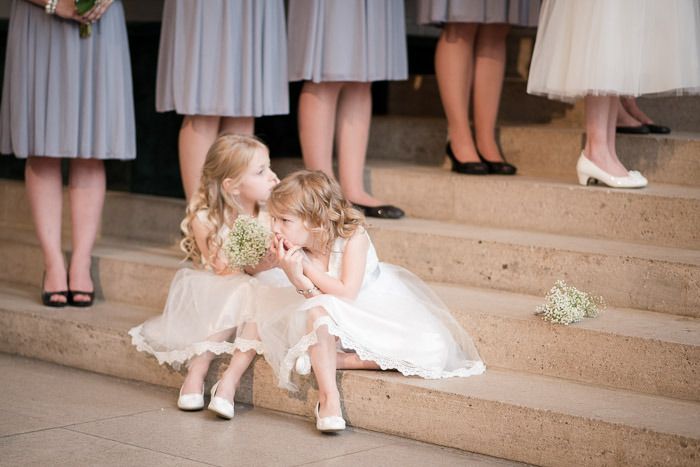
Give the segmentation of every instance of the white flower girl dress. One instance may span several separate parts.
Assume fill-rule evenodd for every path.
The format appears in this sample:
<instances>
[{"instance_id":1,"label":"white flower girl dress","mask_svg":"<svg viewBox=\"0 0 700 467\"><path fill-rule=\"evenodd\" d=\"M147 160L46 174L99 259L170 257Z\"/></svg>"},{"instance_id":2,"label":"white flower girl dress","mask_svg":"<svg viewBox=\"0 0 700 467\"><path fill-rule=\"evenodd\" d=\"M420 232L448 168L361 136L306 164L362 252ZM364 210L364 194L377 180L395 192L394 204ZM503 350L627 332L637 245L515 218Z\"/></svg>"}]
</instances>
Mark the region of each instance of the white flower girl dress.
<instances>
[{"instance_id":1,"label":"white flower girl dress","mask_svg":"<svg viewBox=\"0 0 700 467\"><path fill-rule=\"evenodd\" d=\"M265 358L277 375L280 386L294 391L295 387L291 380L291 372L298 358L306 353L309 347L317 342L316 329L326 324L330 333L337 336L339 349L356 352L361 359L374 361L383 369L395 369L405 375L415 375L430 379L473 376L483 373L486 369L469 335L459 324L441 301L422 280L402 267L380 262L370 241L362 287L355 300L346 300L325 293L308 299L296 298L282 289L269 289L258 294L258 327L265 351ZM341 275L343 252L347 240L340 238L334 242L329 261L328 273L337 278ZM323 307L329 315L316 319L311 334L306 331L307 311L315 307Z\"/></svg>"},{"instance_id":2,"label":"white flower girl dress","mask_svg":"<svg viewBox=\"0 0 700 467\"><path fill-rule=\"evenodd\" d=\"M128 333L137 349L155 356L160 364L166 363L178 370L193 357L208 351L218 355L226 353L231 354L236 347L230 342L237 327L243 323L252 320L253 305L255 286L258 280L241 271L225 275L220 275L213 272L210 265L205 263L203 269L182 268L176 273L171 283L166 304L163 313L131 329ZM269 229L269 215L262 211L256 220ZM231 229L225 224L217 234L224 243ZM198 211L197 216L203 223L207 222L206 211ZM253 343L252 347L260 354L262 350L259 344Z\"/></svg>"}]
</instances>

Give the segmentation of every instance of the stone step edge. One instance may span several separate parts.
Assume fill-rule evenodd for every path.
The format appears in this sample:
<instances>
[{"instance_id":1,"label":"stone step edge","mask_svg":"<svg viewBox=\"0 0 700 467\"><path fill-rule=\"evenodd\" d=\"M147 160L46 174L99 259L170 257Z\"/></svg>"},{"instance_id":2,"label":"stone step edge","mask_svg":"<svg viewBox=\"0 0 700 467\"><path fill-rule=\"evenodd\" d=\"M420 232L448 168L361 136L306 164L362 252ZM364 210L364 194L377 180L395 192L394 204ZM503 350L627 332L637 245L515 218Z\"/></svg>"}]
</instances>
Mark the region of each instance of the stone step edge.
<instances>
[{"instance_id":1,"label":"stone step edge","mask_svg":"<svg viewBox=\"0 0 700 467\"><path fill-rule=\"evenodd\" d=\"M430 284L439 297L445 302L455 318L472 335L482 356L487 364L510 370L565 379L570 381L688 400L700 400L700 382L695 378L700 364L700 319L674 317L661 313L622 309L607 310L601 317L570 326L553 325L534 315L534 306L542 300L532 296L439 284ZM3 301L15 303L14 309L29 307L50 312L54 310L39 307L36 288L16 285L0 284L0 297ZM157 316L161 310L111 301L101 301L103 307L141 310L141 316ZM658 356L653 362L647 362L636 358L641 353ZM112 327L116 324L106 318L105 325ZM486 302L497 302L494 306L484 307Z\"/></svg>"},{"instance_id":2,"label":"stone step edge","mask_svg":"<svg viewBox=\"0 0 700 467\"><path fill-rule=\"evenodd\" d=\"M542 465L558 464L573 453L593 460L602 452L609 451L607 461L625 459L627 463L639 465L661 463L661 459L680 465L690 465L700 452L700 415L700 404L605 389L549 378L490 369L485 375L460 380L422 381L391 373L342 371L338 377L346 417L351 425L451 447ZM120 377L178 388L181 379L174 371L158 366L154 360L136 352L124 330L120 331L73 322L73 329L60 329L55 325L61 321L40 314L21 313L25 325L39 331L23 341L9 321L5 311L0 316L3 337L0 350ZM312 381L306 380L299 393L291 395L273 385L270 369L264 361L258 360L239 391L239 400L263 407L308 416L317 398ZM532 401L545 389L550 392L554 387L558 396L577 393L602 403L583 409L565 401L542 397L537 404ZM628 409L611 410L611 399L647 413L631 421ZM529 391L506 391L505 397L494 397L492 391L503 391L507 385L528 387ZM41 339L49 334L59 337L59 345L41 347ZM523 443L502 443L503 436ZM548 442L554 435L565 444ZM102 355L107 357L86 359L85 355ZM475 380L487 377L493 382Z\"/></svg>"}]
</instances>

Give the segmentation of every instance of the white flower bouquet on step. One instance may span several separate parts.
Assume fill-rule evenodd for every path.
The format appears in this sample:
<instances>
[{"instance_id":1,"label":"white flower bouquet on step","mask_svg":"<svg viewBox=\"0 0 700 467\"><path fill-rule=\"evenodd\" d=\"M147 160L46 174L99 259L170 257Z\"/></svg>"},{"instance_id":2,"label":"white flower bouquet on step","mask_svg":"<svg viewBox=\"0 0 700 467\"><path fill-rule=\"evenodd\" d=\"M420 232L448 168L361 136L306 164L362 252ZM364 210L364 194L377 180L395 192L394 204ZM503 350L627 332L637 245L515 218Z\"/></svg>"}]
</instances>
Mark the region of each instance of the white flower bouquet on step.
<instances>
[{"instance_id":1,"label":"white flower bouquet on step","mask_svg":"<svg viewBox=\"0 0 700 467\"><path fill-rule=\"evenodd\" d=\"M242 270L247 267L255 267L265 255L269 248L271 241L271 234L266 228L250 216L244 215L240 215L236 219L222 248L228 260L229 267Z\"/></svg>"},{"instance_id":2,"label":"white flower bouquet on step","mask_svg":"<svg viewBox=\"0 0 700 467\"><path fill-rule=\"evenodd\" d=\"M602 297L599 296L595 297L572 286L568 286L564 281L558 280L545 296L545 303L536 307L536 314L541 315L544 320L553 323L567 325L581 321L584 318L596 317L605 307L605 303Z\"/></svg>"}]
</instances>

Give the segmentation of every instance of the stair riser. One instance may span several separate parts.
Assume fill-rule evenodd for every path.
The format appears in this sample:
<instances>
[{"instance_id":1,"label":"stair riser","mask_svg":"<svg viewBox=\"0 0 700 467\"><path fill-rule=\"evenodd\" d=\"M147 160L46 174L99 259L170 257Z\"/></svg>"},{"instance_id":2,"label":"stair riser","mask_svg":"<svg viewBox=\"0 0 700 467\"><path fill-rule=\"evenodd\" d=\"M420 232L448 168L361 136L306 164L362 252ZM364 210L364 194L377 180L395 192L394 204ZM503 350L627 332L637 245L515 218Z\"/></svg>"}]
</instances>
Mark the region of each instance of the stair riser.
<instances>
[{"instance_id":1,"label":"stair riser","mask_svg":"<svg viewBox=\"0 0 700 467\"><path fill-rule=\"evenodd\" d=\"M539 296L543 296L559 278L594 295L603 295L608 304L621 307L655 311L688 316L700 317L700 268L691 265L633 257L560 250L552 247L528 246L485 240L475 240L430 233L409 232L387 228L372 228L372 237L381 259L405 267L425 280L509 291Z\"/></svg>"},{"instance_id":2,"label":"stair riser","mask_svg":"<svg viewBox=\"0 0 700 467\"><path fill-rule=\"evenodd\" d=\"M490 314L457 310L457 306L450 306L455 316L474 338L480 354L489 367L497 367L562 378L588 383L689 400L700 400L700 347L618 335L583 329L575 325L565 326L544 323L538 318L527 320L500 317ZM641 354L650 358L640 358Z\"/></svg>"},{"instance_id":3,"label":"stair riser","mask_svg":"<svg viewBox=\"0 0 700 467\"><path fill-rule=\"evenodd\" d=\"M398 435L427 442L540 465L570 465L571 461L588 465L624 464L629 465L692 465L692 460L700 451L700 446L697 440L548 411L438 392L400 383L401 379L383 382L364 377L362 372L340 372L338 378L346 418L352 426ZM180 385L180 375L139 354L129 345L128 337L86 326L64 326L58 320L29 315L22 321L3 313L0 319L0 350L125 378L173 387ZM261 358L255 364L251 379L244 380L238 399L258 406L300 415L310 415L319 394L308 377L298 393L290 394L274 386L270 369Z\"/></svg>"},{"instance_id":4,"label":"stair riser","mask_svg":"<svg viewBox=\"0 0 700 467\"><path fill-rule=\"evenodd\" d=\"M661 246L700 249L700 200L681 198L643 195L633 192L559 185L513 183L501 177L488 179L477 177L466 179L462 176L426 170L398 170L390 168L373 168L371 172L373 193L381 199L389 200L405 209L410 216L426 219L459 221L475 225L538 231L550 233L655 244Z\"/></svg>"}]
</instances>

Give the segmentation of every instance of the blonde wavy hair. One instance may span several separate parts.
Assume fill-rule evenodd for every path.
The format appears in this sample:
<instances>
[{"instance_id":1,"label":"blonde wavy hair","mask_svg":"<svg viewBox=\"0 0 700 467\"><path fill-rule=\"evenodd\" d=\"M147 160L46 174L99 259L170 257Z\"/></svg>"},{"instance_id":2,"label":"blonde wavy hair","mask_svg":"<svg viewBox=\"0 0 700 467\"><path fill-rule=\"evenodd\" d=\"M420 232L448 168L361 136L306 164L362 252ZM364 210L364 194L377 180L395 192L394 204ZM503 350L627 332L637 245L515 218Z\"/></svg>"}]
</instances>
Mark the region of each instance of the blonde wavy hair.
<instances>
[{"instance_id":1,"label":"blonde wavy hair","mask_svg":"<svg viewBox=\"0 0 700 467\"><path fill-rule=\"evenodd\" d=\"M221 228L226 224L230 224L237 216L241 208L237 200L223 189L224 179L232 179L234 185L239 184L256 153L261 150L268 154L268 148L263 142L253 136L233 134L222 134L214 142L207 153L202 171L199 188L188 204L185 217L181 223L180 227L184 237L180 243L180 247L186 255L185 259L191 259L196 264L203 265L212 261L222 246L222 242L217 235ZM204 258L195 240L192 228L192 222L197 217L197 213L205 209L207 213L206 219L212 228L206 239L210 254L210 258Z\"/></svg>"},{"instance_id":2,"label":"blonde wavy hair","mask_svg":"<svg viewBox=\"0 0 700 467\"><path fill-rule=\"evenodd\" d=\"M300 218L311 232L315 243L319 250L328 253L337 238L350 238L358 228L365 227L365 216L343 197L339 184L321 171L300 170L293 173L284 178L273 190L267 204L268 212L275 217L280 217L285 214L290 214Z\"/></svg>"}]
</instances>

